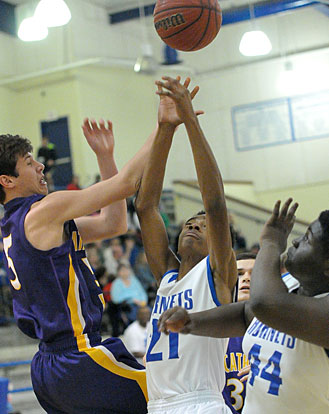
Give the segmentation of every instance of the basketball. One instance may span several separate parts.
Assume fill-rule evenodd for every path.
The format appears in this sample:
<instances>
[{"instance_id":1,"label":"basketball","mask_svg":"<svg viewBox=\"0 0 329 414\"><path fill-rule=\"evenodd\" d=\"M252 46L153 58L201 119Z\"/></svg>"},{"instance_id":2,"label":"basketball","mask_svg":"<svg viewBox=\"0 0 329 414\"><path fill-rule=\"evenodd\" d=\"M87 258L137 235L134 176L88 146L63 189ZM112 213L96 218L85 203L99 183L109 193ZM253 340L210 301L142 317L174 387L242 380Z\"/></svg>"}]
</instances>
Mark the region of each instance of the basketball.
<instances>
[{"instance_id":1,"label":"basketball","mask_svg":"<svg viewBox=\"0 0 329 414\"><path fill-rule=\"evenodd\" d=\"M194 51L202 49L212 42L218 33L220 29L222 21L222 15L220 6L217 0L158 0L155 7L153 16L155 29L160 37L168 46L181 51Z\"/></svg>"}]
</instances>

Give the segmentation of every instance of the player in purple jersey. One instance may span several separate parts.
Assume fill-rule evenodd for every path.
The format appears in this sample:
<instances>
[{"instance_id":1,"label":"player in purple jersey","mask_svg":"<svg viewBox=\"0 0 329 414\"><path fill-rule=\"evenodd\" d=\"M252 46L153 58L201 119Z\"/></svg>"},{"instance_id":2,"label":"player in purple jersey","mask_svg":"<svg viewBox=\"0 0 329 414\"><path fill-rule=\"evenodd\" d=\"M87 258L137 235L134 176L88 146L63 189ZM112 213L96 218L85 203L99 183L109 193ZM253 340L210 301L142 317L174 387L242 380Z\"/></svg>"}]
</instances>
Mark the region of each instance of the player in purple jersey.
<instances>
[{"instance_id":1,"label":"player in purple jersey","mask_svg":"<svg viewBox=\"0 0 329 414\"><path fill-rule=\"evenodd\" d=\"M245 386L245 381L247 380L250 367L247 355L244 354L242 347L243 336L230 338L225 358L224 364L226 376L226 384L223 390L223 394L226 403L230 408L233 413L241 413L244 404L246 391ZM237 254L238 284L238 302L249 300L250 292L250 286L251 276L256 257L254 253L248 252ZM239 375L243 372L243 376Z\"/></svg>"},{"instance_id":2,"label":"player in purple jersey","mask_svg":"<svg viewBox=\"0 0 329 414\"><path fill-rule=\"evenodd\" d=\"M112 338L102 342L99 334L104 302L102 293L86 257L83 244L94 240L113 237L126 231L126 204L124 199L134 193L142 172L155 132L131 161L118 173L113 156L114 142L111 121L107 125L86 119L83 125L84 134L89 145L96 155L103 181L80 191L61 191L49 194L43 171L45 166L33 159L31 141L19 136L0 135L0 202L4 204L5 214L1 224L6 262L12 287L14 314L19 328L30 337L40 339L39 351L33 359L31 369L33 388L42 407L50 414L133 413L146 413L147 390L144 369L128 352L119 339ZM99 216L85 216L101 209Z\"/></svg>"}]
</instances>

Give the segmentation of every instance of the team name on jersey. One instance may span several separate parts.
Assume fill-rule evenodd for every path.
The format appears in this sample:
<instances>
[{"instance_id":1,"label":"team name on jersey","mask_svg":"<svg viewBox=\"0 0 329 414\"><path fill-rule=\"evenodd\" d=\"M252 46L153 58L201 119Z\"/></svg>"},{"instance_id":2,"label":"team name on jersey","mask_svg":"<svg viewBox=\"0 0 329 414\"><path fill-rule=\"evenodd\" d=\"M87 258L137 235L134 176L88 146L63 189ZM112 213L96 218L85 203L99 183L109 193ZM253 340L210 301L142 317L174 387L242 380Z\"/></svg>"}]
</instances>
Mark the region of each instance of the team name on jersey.
<instances>
[{"instance_id":1,"label":"team name on jersey","mask_svg":"<svg viewBox=\"0 0 329 414\"><path fill-rule=\"evenodd\" d=\"M278 331L269 327L257 320L248 328L247 332L254 337L257 337L273 343L280 344L290 349L294 349L296 344L296 338L286 334Z\"/></svg>"},{"instance_id":2,"label":"team name on jersey","mask_svg":"<svg viewBox=\"0 0 329 414\"><path fill-rule=\"evenodd\" d=\"M173 294L169 296L165 296L157 295L155 301L153 309L152 314L156 314L161 315L165 310L175 307L173 306L178 306L183 307L187 310L193 309L193 302L192 293L193 295L192 289L188 289L177 293L178 294Z\"/></svg>"},{"instance_id":3,"label":"team name on jersey","mask_svg":"<svg viewBox=\"0 0 329 414\"><path fill-rule=\"evenodd\" d=\"M224 363L225 372L227 373L232 372L239 371L249 365L249 362L247 356L241 352L230 352L230 354L226 354L225 356Z\"/></svg>"}]
</instances>

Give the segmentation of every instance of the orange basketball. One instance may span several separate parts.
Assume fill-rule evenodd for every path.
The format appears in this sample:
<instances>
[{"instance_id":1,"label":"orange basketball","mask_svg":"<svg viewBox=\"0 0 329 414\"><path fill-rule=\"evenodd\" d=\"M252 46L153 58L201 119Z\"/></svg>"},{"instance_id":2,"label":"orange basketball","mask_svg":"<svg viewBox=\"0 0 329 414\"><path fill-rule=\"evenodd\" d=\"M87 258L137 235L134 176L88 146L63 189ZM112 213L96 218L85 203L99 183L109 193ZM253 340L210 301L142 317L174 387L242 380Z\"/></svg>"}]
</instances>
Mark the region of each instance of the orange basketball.
<instances>
[{"instance_id":1,"label":"orange basketball","mask_svg":"<svg viewBox=\"0 0 329 414\"><path fill-rule=\"evenodd\" d=\"M166 44L175 49L183 51L195 51L205 47L214 40L220 29L222 21L222 15L220 6L217 0L158 0L154 10L154 25L158 34Z\"/></svg>"}]
</instances>

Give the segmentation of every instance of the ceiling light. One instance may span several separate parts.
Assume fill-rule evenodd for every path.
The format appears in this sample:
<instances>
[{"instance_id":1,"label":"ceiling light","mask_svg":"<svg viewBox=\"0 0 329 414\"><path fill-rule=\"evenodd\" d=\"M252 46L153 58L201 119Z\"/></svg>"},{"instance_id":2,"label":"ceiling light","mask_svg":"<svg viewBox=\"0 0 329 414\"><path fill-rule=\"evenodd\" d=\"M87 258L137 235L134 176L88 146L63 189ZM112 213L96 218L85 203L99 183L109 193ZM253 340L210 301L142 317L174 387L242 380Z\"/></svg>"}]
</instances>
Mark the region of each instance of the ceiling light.
<instances>
[{"instance_id":1,"label":"ceiling light","mask_svg":"<svg viewBox=\"0 0 329 414\"><path fill-rule=\"evenodd\" d=\"M71 17L71 13L67 5L64 0L40 0L36 8L34 16L40 20L44 22L47 27L53 27L62 26L66 24L70 21Z\"/></svg>"},{"instance_id":2,"label":"ceiling light","mask_svg":"<svg viewBox=\"0 0 329 414\"><path fill-rule=\"evenodd\" d=\"M18 36L21 40L26 41L37 41L42 40L46 38L48 34L48 28L44 24L34 17L30 17L23 20L20 25L18 31Z\"/></svg>"},{"instance_id":3,"label":"ceiling light","mask_svg":"<svg viewBox=\"0 0 329 414\"><path fill-rule=\"evenodd\" d=\"M245 56L255 56L266 55L272 50L272 46L270 41L267 35L263 32L259 30L254 30L245 33L242 37L239 48L241 54Z\"/></svg>"}]
</instances>

